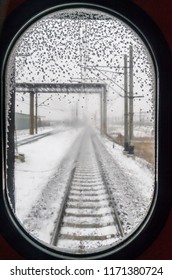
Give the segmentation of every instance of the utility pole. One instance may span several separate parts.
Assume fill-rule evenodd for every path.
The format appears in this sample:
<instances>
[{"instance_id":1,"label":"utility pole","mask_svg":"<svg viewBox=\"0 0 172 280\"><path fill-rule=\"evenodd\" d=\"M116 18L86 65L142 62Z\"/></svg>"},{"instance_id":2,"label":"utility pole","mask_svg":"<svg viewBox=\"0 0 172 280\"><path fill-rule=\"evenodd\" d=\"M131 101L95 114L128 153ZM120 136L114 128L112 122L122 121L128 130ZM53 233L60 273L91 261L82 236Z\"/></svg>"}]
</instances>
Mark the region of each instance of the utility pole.
<instances>
[{"instance_id":1,"label":"utility pole","mask_svg":"<svg viewBox=\"0 0 172 280\"><path fill-rule=\"evenodd\" d=\"M30 135L33 135L34 133L34 92L32 92L34 91L30 92Z\"/></svg>"},{"instance_id":2,"label":"utility pole","mask_svg":"<svg viewBox=\"0 0 172 280\"><path fill-rule=\"evenodd\" d=\"M102 106L103 92L101 92L100 95L100 126L101 136L103 133L103 120L102 115L103 113Z\"/></svg>"},{"instance_id":3,"label":"utility pole","mask_svg":"<svg viewBox=\"0 0 172 280\"><path fill-rule=\"evenodd\" d=\"M36 91L35 96L35 132L37 135L38 131L38 95Z\"/></svg>"},{"instance_id":4,"label":"utility pole","mask_svg":"<svg viewBox=\"0 0 172 280\"><path fill-rule=\"evenodd\" d=\"M76 121L78 121L78 99L76 102Z\"/></svg>"},{"instance_id":5,"label":"utility pole","mask_svg":"<svg viewBox=\"0 0 172 280\"><path fill-rule=\"evenodd\" d=\"M83 33L82 24L82 20L80 23L80 64L81 78L81 84L83 81Z\"/></svg>"},{"instance_id":6,"label":"utility pole","mask_svg":"<svg viewBox=\"0 0 172 280\"><path fill-rule=\"evenodd\" d=\"M140 107L139 116L139 123L141 127L142 121L142 109Z\"/></svg>"},{"instance_id":7,"label":"utility pole","mask_svg":"<svg viewBox=\"0 0 172 280\"><path fill-rule=\"evenodd\" d=\"M107 134L107 95L106 88L104 87L102 87L102 92L103 90L102 96L103 100L102 98L102 104L103 108L101 109L103 109L102 113L103 123L103 133L106 134Z\"/></svg>"},{"instance_id":8,"label":"utility pole","mask_svg":"<svg viewBox=\"0 0 172 280\"><path fill-rule=\"evenodd\" d=\"M127 62L127 55L124 55L124 152L128 152L129 145L128 140L129 140L128 137L128 79Z\"/></svg>"},{"instance_id":9,"label":"utility pole","mask_svg":"<svg viewBox=\"0 0 172 280\"><path fill-rule=\"evenodd\" d=\"M133 136L133 104L133 72L133 47L131 44L129 54L130 54L129 65L129 154L134 154Z\"/></svg>"}]
</instances>

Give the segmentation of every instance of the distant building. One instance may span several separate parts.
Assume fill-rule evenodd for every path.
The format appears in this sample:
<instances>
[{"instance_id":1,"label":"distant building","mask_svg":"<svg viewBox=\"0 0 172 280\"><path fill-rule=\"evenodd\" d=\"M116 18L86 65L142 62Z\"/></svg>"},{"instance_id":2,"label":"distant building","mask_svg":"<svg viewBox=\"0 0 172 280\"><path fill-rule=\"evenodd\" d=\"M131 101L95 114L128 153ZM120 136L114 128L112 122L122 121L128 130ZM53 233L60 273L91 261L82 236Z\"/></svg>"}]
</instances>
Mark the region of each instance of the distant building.
<instances>
[{"instance_id":1,"label":"distant building","mask_svg":"<svg viewBox=\"0 0 172 280\"><path fill-rule=\"evenodd\" d=\"M15 126L16 130L29 129L29 116L28 114L18 113L16 111L15 116Z\"/></svg>"},{"instance_id":2,"label":"distant building","mask_svg":"<svg viewBox=\"0 0 172 280\"><path fill-rule=\"evenodd\" d=\"M15 115L15 126L16 130L18 130L29 129L30 125L30 116L29 114L19 113L16 112ZM50 121L45 119L45 117L38 117L37 121L38 123L38 127L41 127L50 126Z\"/></svg>"}]
</instances>

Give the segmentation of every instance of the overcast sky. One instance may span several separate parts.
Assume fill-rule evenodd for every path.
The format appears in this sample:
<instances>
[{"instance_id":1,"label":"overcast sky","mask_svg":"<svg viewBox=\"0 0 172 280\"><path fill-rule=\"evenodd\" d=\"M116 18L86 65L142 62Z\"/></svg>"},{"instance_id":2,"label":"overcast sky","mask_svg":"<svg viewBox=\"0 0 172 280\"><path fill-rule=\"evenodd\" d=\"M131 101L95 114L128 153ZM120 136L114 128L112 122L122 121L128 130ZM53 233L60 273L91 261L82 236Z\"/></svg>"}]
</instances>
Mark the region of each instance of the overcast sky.
<instances>
[{"instance_id":1,"label":"overcast sky","mask_svg":"<svg viewBox=\"0 0 172 280\"><path fill-rule=\"evenodd\" d=\"M147 49L142 41L136 33L124 23L118 19L94 10L84 9L77 9L53 13L41 19L28 28L20 38L15 47L16 53L16 82L39 83L74 83L82 82L105 83L108 90L108 114L109 118L123 117L124 97L124 77L123 73L124 57L125 53L129 58L129 47L133 45L134 81L134 95L142 96L142 98L134 98L134 110L136 115L140 112L140 108L143 112L152 111L152 97L154 94L154 73L153 64ZM77 106L80 116L87 115L91 118L96 115L99 116L100 110L100 99L98 94L60 94L55 94L50 98L50 94L41 93L38 98L38 113L43 116L60 119L72 116L76 110ZM29 94L18 93L16 96L16 112L29 113Z\"/></svg>"}]
</instances>

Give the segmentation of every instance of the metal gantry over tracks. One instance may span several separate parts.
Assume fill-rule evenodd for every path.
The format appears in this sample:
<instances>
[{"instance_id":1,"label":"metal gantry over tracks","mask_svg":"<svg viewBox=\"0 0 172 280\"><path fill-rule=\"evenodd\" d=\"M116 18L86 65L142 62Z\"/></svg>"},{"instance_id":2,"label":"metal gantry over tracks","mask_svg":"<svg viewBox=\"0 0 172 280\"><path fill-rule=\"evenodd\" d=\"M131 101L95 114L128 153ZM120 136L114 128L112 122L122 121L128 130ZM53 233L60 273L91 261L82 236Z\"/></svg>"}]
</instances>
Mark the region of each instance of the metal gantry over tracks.
<instances>
[{"instance_id":1,"label":"metal gantry over tracks","mask_svg":"<svg viewBox=\"0 0 172 280\"><path fill-rule=\"evenodd\" d=\"M106 84L98 83L55 83L57 84L49 83L16 83L15 90L17 92L26 93L26 92L30 93L30 134L34 134L34 98L35 96L37 100L37 94L40 93L60 93L64 94L65 93L69 94L69 93L73 94L74 93L78 94L80 93L91 94L91 93L100 95L100 124L101 132L106 134L107 130L107 93ZM36 112L37 108L35 108Z\"/></svg>"}]
</instances>

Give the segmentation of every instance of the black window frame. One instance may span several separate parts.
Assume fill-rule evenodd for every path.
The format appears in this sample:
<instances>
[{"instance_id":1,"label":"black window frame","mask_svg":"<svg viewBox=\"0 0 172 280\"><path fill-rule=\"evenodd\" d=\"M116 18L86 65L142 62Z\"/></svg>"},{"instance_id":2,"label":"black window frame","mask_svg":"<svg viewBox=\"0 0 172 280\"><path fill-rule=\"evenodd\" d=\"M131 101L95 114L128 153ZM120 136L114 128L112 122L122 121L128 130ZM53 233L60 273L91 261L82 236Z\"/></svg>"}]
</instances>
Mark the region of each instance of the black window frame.
<instances>
[{"instance_id":1,"label":"black window frame","mask_svg":"<svg viewBox=\"0 0 172 280\"><path fill-rule=\"evenodd\" d=\"M172 173L170 161L172 151L170 150L171 136L170 130L172 123L172 112L170 107L171 101L171 91L172 87L171 78L172 69L171 62L171 54L168 46L163 36L155 24L140 8L130 1L112 0L107 3L103 0L91 1L78 1L73 3L66 1L47 0L41 1L30 0L19 6L6 20L3 25L1 33L1 51L0 55L1 77L1 96L0 94L1 122L0 132L1 146L0 155L2 159L1 164L0 212L1 216L0 228L4 236L8 241L20 254L29 259L73 259L77 258L82 259L132 259L139 255L151 244L163 227L170 211L172 194L170 183L172 178ZM7 186L13 188L13 180L14 176L10 155L8 159L9 172L8 179L6 183L6 142L5 93L5 67L12 48L24 30L37 20L49 13L60 9L77 8L83 8L95 9L108 13L117 17L130 26L139 36L143 41L150 52L154 63L157 87L156 104L157 113L155 122L156 128L156 132L155 136L156 140L155 146L156 158L156 181L154 201L152 202L152 206L146 218L139 228L125 240L118 245L105 251L92 254L78 256L78 255L59 252L37 241L24 230L16 218L8 200L7 190ZM14 157L14 145L13 136L9 134L9 144L11 148L11 158Z\"/></svg>"}]
</instances>

